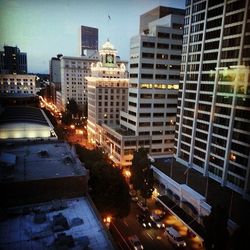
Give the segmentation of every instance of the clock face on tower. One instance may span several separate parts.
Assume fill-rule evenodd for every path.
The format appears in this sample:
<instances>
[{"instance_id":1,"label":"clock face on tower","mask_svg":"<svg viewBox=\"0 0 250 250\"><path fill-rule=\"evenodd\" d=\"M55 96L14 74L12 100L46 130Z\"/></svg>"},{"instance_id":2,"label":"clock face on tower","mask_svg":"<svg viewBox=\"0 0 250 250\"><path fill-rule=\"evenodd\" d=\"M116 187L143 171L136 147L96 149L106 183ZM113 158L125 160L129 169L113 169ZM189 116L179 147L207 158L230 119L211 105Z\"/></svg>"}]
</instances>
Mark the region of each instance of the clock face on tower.
<instances>
[{"instance_id":1,"label":"clock face on tower","mask_svg":"<svg viewBox=\"0 0 250 250\"><path fill-rule=\"evenodd\" d=\"M107 63L113 63L113 55L107 55L106 58Z\"/></svg>"}]
</instances>

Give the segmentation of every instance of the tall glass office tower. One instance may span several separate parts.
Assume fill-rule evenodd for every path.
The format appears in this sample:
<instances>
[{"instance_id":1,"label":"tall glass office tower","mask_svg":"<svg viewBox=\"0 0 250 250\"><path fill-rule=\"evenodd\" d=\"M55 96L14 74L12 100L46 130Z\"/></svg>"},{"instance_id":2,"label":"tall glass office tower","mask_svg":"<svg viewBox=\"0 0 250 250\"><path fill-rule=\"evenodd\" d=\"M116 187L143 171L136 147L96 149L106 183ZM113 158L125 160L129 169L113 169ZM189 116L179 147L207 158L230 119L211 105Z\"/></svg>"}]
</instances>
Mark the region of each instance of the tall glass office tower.
<instances>
[{"instance_id":1,"label":"tall glass office tower","mask_svg":"<svg viewBox=\"0 0 250 250\"><path fill-rule=\"evenodd\" d=\"M222 186L227 186L249 198L250 194L250 153L249 149L250 143L250 85L249 81L250 49L250 11L249 0L187 0L184 29L181 70L181 77L178 101L176 135L176 160L220 182Z\"/></svg>"}]
</instances>

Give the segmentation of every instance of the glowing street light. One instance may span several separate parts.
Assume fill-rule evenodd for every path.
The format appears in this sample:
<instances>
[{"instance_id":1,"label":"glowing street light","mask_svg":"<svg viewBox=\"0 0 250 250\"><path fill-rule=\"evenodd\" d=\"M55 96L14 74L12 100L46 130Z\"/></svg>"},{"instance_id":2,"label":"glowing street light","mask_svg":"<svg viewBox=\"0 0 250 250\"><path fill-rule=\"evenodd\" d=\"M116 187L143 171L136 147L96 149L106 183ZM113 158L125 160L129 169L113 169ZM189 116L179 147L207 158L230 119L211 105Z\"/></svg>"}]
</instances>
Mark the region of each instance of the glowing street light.
<instances>
[{"instance_id":1,"label":"glowing street light","mask_svg":"<svg viewBox=\"0 0 250 250\"><path fill-rule=\"evenodd\" d=\"M109 227L112 220L112 217L110 216L108 216L104 218L103 221L107 227Z\"/></svg>"}]
</instances>

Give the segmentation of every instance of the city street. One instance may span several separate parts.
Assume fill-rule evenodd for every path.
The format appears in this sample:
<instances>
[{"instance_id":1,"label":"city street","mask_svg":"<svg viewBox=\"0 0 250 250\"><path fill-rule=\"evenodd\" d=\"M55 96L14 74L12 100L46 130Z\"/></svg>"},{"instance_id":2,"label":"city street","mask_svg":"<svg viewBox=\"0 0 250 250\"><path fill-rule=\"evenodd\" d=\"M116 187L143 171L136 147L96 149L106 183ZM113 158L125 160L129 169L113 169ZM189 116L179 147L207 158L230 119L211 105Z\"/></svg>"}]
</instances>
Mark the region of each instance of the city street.
<instances>
[{"instance_id":1,"label":"city street","mask_svg":"<svg viewBox=\"0 0 250 250\"><path fill-rule=\"evenodd\" d=\"M156 229L150 228L145 229L137 220L136 215L140 214L141 212L136 202L131 202L131 211L128 217L124 219L116 219L111 223L110 228L111 233L114 239L118 245L121 249L133 249L131 245L129 245L128 241L128 237L133 235L137 235L141 242L144 248L149 250L154 249L175 249L173 245L169 241L164 233L164 229ZM197 237L193 238L187 237L187 228L174 216L167 212L163 220L164 223L169 226L170 225L174 226L178 231L184 238L188 246L184 249L192 250L196 249L202 250L203 248L199 245L200 243ZM155 199L150 199L147 204L150 211L152 211L157 208L159 209L159 205L155 205Z\"/></svg>"}]
</instances>

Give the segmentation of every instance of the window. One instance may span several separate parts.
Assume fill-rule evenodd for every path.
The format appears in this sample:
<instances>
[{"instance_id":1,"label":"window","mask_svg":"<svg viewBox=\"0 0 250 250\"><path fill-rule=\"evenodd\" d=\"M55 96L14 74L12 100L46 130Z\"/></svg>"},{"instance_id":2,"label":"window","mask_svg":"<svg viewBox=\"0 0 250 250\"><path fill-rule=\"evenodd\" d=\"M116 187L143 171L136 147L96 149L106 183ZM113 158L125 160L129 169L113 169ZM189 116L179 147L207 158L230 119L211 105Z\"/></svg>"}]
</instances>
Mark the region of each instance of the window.
<instances>
[{"instance_id":1,"label":"window","mask_svg":"<svg viewBox=\"0 0 250 250\"><path fill-rule=\"evenodd\" d=\"M192 16L192 23L193 23L204 20L205 14L204 12L197 14Z\"/></svg>"},{"instance_id":2,"label":"window","mask_svg":"<svg viewBox=\"0 0 250 250\"><path fill-rule=\"evenodd\" d=\"M228 16L225 17L225 24L229 24L242 21L244 17L244 12L239 12L241 13L238 13Z\"/></svg>"},{"instance_id":3,"label":"window","mask_svg":"<svg viewBox=\"0 0 250 250\"><path fill-rule=\"evenodd\" d=\"M142 94L141 93L140 98L145 99L152 99L152 94Z\"/></svg>"},{"instance_id":4,"label":"window","mask_svg":"<svg viewBox=\"0 0 250 250\"><path fill-rule=\"evenodd\" d=\"M182 37L184 36L177 34L172 34L172 39L181 40L182 40Z\"/></svg>"},{"instance_id":5,"label":"window","mask_svg":"<svg viewBox=\"0 0 250 250\"><path fill-rule=\"evenodd\" d=\"M203 58L204 61L213 60L217 60L218 54L217 52L213 52L211 53L204 53L204 60Z\"/></svg>"},{"instance_id":6,"label":"window","mask_svg":"<svg viewBox=\"0 0 250 250\"><path fill-rule=\"evenodd\" d=\"M140 122L139 125L139 127L149 127L150 126L150 122Z\"/></svg>"},{"instance_id":7,"label":"window","mask_svg":"<svg viewBox=\"0 0 250 250\"><path fill-rule=\"evenodd\" d=\"M239 54L239 50L229 50L225 51L222 51L221 58L224 59L234 58L238 58Z\"/></svg>"},{"instance_id":8,"label":"window","mask_svg":"<svg viewBox=\"0 0 250 250\"><path fill-rule=\"evenodd\" d=\"M140 106L140 108L151 108L151 104L145 103L147 104L141 103Z\"/></svg>"},{"instance_id":9,"label":"window","mask_svg":"<svg viewBox=\"0 0 250 250\"><path fill-rule=\"evenodd\" d=\"M216 8L213 9L208 11L207 18L209 18L217 16L222 15L223 11L223 6Z\"/></svg>"},{"instance_id":10,"label":"window","mask_svg":"<svg viewBox=\"0 0 250 250\"><path fill-rule=\"evenodd\" d=\"M141 78L143 79L147 78L148 79L153 79L153 74L141 74Z\"/></svg>"},{"instance_id":11,"label":"window","mask_svg":"<svg viewBox=\"0 0 250 250\"><path fill-rule=\"evenodd\" d=\"M172 50L181 50L182 49L182 45L178 45L172 44L171 47Z\"/></svg>"},{"instance_id":12,"label":"window","mask_svg":"<svg viewBox=\"0 0 250 250\"><path fill-rule=\"evenodd\" d=\"M169 48L169 44L159 43L157 43L157 48L162 49L168 49Z\"/></svg>"},{"instance_id":13,"label":"window","mask_svg":"<svg viewBox=\"0 0 250 250\"><path fill-rule=\"evenodd\" d=\"M142 117L151 117L151 114L149 113L140 113L139 116Z\"/></svg>"},{"instance_id":14,"label":"window","mask_svg":"<svg viewBox=\"0 0 250 250\"><path fill-rule=\"evenodd\" d=\"M154 48L155 47L155 43L153 42L143 42L142 45L144 47L150 48Z\"/></svg>"},{"instance_id":15,"label":"window","mask_svg":"<svg viewBox=\"0 0 250 250\"><path fill-rule=\"evenodd\" d=\"M235 11L242 8L245 8L245 0L239 0L232 3L228 4L227 3L226 12L228 12Z\"/></svg>"},{"instance_id":16,"label":"window","mask_svg":"<svg viewBox=\"0 0 250 250\"><path fill-rule=\"evenodd\" d=\"M173 60L181 60L181 55L170 55L170 59Z\"/></svg>"},{"instance_id":17,"label":"window","mask_svg":"<svg viewBox=\"0 0 250 250\"><path fill-rule=\"evenodd\" d=\"M142 63L142 68L153 68L154 66L154 64L144 63Z\"/></svg>"},{"instance_id":18,"label":"window","mask_svg":"<svg viewBox=\"0 0 250 250\"><path fill-rule=\"evenodd\" d=\"M212 41L214 42L205 43L205 50L207 50L218 49L219 47L219 41Z\"/></svg>"},{"instance_id":19,"label":"window","mask_svg":"<svg viewBox=\"0 0 250 250\"><path fill-rule=\"evenodd\" d=\"M157 54L157 59L168 59L168 54Z\"/></svg>"},{"instance_id":20,"label":"window","mask_svg":"<svg viewBox=\"0 0 250 250\"><path fill-rule=\"evenodd\" d=\"M242 32L242 25L235 25L237 26L232 26L224 29L224 36L229 36L239 34Z\"/></svg>"},{"instance_id":21,"label":"window","mask_svg":"<svg viewBox=\"0 0 250 250\"><path fill-rule=\"evenodd\" d=\"M207 22L206 29L215 28L216 27L220 27L222 22L222 18L218 18Z\"/></svg>"},{"instance_id":22,"label":"window","mask_svg":"<svg viewBox=\"0 0 250 250\"><path fill-rule=\"evenodd\" d=\"M154 58L154 54L152 53L147 53L143 52L142 55L143 58Z\"/></svg>"},{"instance_id":23,"label":"window","mask_svg":"<svg viewBox=\"0 0 250 250\"><path fill-rule=\"evenodd\" d=\"M168 65L166 64L156 64L156 69L168 69Z\"/></svg>"},{"instance_id":24,"label":"window","mask_svg":"<svg viewBox=\"0 0 250 250\"><path fill-rule=\"evenodd\" d=\"M160 80L166 80L167 76L165 75L156 74L155 77L155 79Z\"/></svg>"},{"instance_id":25,"label":"window","mask_svg":"<svg viewBox=\"0 0 250 250\"><path fill-rule=\"evenodd\" d=\"M158 37L161 38L170 38L170 34L168 33L158 32Z\"/></svg>"},{"instance_id":26,"label":"window","mask_svg":"<svg viewBox=\"0 0 250 250\"><path fill-rule=\"evenodd\" d=\"M220 30L212 30L214 31L206 32L205 40L206 39L207 40L216 38L220 37Z\"/></svg>"},{"instance_id":27,"label":"window","mask_svg":"<svg viewBox=\"0 0 250 250\"><path fill-rule=\"evenodd\" d=\"M191 28L191 33L193 33L197 32L202 31L204 27L204 23L198 23L200 24L192 25Z\"/></svg>"}]
</instances>

